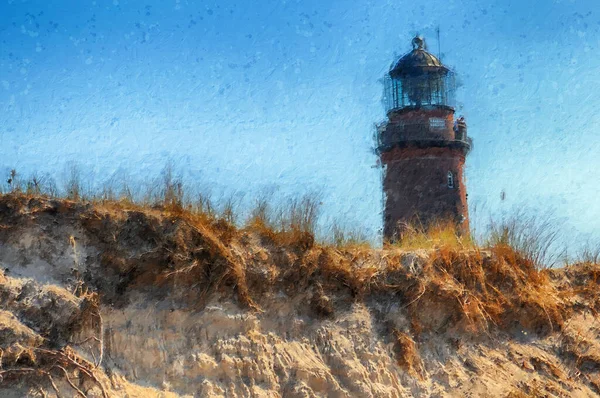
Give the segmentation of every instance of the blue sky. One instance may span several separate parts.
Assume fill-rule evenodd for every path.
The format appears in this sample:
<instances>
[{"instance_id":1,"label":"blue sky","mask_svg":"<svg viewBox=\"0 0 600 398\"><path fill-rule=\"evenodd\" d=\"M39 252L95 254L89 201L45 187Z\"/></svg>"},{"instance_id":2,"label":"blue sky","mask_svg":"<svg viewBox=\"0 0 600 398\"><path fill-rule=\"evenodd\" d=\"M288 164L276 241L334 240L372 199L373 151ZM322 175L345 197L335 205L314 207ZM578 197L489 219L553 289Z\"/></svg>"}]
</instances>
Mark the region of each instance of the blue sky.
<instances>
[{"instance_id":1,"label":"blue sky","mask_svg":"<svg viewBox=\"0 0 600 398\"><path fill-rule=\"evenodd\" d=\"M572 236L591 234L600 227L600 201L596 200L600 178L599 100L600 84L600 9L596 1L509 1L454 0L440 1L214 1L157 0L0 1L0 173L14 167L22 174L47 171L60 179L68 163L77 163L94 184L126 175L133 181L151 180L170 160L188 182L212 191L217 196L234 194L245 201L266 190L285 194L318 191L322 194L324 223L336 219L349 226L363 228L370 237L376 237L381 224L381 184L375 156L371 151L374 123L384 120L381 79L394 58L410 50L410 40L417 32L425 36L431 50L437 53L436 26L440 26L442 61L456 70L462 85L458 93L459 113L465 114L475 145L467 161L468 198L478 220L488 213L499 213L513 206L529 206L554 210ZM506 191L506 200L500 203L501 192Z\"/></svg>"}]
</instances>

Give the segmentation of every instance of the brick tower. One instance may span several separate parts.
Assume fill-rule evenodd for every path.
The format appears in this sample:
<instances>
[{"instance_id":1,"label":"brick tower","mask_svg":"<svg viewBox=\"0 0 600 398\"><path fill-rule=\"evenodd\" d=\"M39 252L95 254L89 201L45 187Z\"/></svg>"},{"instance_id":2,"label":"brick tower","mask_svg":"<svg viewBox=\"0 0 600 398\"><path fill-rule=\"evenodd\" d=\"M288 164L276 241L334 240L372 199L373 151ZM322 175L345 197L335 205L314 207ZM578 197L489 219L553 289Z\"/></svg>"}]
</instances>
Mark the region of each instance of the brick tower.
<instances>
[{"instance_id":1,"label":"brick tower","mask_svg":"<svg viewBox=\"0 0 600 398\"><path fill-rule=\"evenodd\" d=\"M387 121L377 127L377 149L383 169L384 211L384 239L391 241L401 239L403 229L409 224L426 227L437 221L450 221L455 223L459 232L468 233L468 220L467 197L464 174L465 159L471 147L471 140L467 136L466 125L462 117L455 120L454 109L455 77L452 71L426 50L425 41L420 37L415 37L412 41L413 50L394 63L385 78L385 90L384 99L386 103Z\"/></svg>"}]
</instances>

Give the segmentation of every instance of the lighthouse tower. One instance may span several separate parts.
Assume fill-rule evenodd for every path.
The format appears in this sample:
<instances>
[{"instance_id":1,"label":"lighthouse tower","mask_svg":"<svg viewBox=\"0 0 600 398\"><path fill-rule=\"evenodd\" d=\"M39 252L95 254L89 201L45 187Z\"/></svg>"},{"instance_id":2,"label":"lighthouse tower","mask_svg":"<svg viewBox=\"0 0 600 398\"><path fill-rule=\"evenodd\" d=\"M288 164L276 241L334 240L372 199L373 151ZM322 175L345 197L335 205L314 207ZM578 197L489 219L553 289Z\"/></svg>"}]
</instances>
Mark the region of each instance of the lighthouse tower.
<instances>
[{"instance_id":1,"label":"lighthouse tower","mask_svg":"<svg viewBox=\"0 0 600 398\"><path fill-rule=\"evenodd\" d=\"M386 104L387 120L377 127L377 149L383 169L384 211L384 239L391 241L401 239L403 230L409 224L426 228L434 222L454 222L459 232L468 233L468 220L467 197L464 174L465 159L471 147L471 140L467 136L466 124L463 118L455 118L454 102L455 86L455 74L437 58L426 50L425 41L420 37L415 37L412 41L413 50L392 64L390 71L385 77L385 90L384 99Z\"/></svg>"}]
</instances>

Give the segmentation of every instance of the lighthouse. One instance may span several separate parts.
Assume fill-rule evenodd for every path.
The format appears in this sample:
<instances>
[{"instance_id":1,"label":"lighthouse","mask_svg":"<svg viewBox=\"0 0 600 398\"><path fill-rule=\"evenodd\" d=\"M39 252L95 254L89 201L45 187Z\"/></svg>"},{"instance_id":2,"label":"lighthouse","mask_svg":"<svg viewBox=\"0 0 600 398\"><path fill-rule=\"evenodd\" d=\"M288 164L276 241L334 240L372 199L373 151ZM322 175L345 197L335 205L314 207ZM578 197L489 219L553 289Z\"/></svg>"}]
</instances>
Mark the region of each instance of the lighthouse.
<instances>
[{"instance_id":1,"label":"lighthouse","mask_svg":"<svg viewBox=\"0 0 600 398\"><path fill-rule=\"evenodd\" d=\"M464 174L465 159L471 147L471 140L467 135L467 129L464 118L455 116L455 74L451 69L443 65L437 57L427 51L424 39L418 36L412 40L412 50L394 62L384 78L384 100L388 119L377 127L377 150L383 170L384 239L391 242L401 239L403 231L409 224L426 229L436 222L453 222L459 233L468 233L468 222L467 193Z\"/></svg>"}]
</instances>

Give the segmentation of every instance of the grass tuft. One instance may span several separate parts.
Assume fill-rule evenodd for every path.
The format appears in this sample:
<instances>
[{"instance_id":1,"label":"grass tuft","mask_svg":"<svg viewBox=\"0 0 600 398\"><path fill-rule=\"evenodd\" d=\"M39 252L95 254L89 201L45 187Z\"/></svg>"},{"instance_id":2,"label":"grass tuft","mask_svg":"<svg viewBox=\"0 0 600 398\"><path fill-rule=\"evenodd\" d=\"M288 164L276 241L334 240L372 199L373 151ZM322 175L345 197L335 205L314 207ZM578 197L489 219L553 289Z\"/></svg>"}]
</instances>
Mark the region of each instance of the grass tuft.
<instances>
[{"instance_id":1,"label":"grass tuft","mask_svg":"<svg viewBox=\"0 0 600 398\"><path fill-rule=\"evenodd\" d=\"M462 250L474 247L474 243L469 236L462 235L459 229L455 223L451 221L440 220L440 221L430 223L427 227L416 224L405 224L402 232L397 242L391 244L391 246L407 251L412 251L422 249L429 250L443 248L451 248L457 250Z\"/></svg>"},{"instance_id":2,"label":"grass tuft","mask_svg":"<svg viewBox=\"0 0 600 398\"><path fill-rule=\"evenodd\" d=\"M558 243L560 236L560 225L551 213L540 214L530 213L520 209L499 221L491 220L488 227L488 232L483 245L490 247L511 247L523 257L533 263L535 267L542 269L554 266L564 257L564 251L558 249Z\"/></svg>"}]
</instances>

